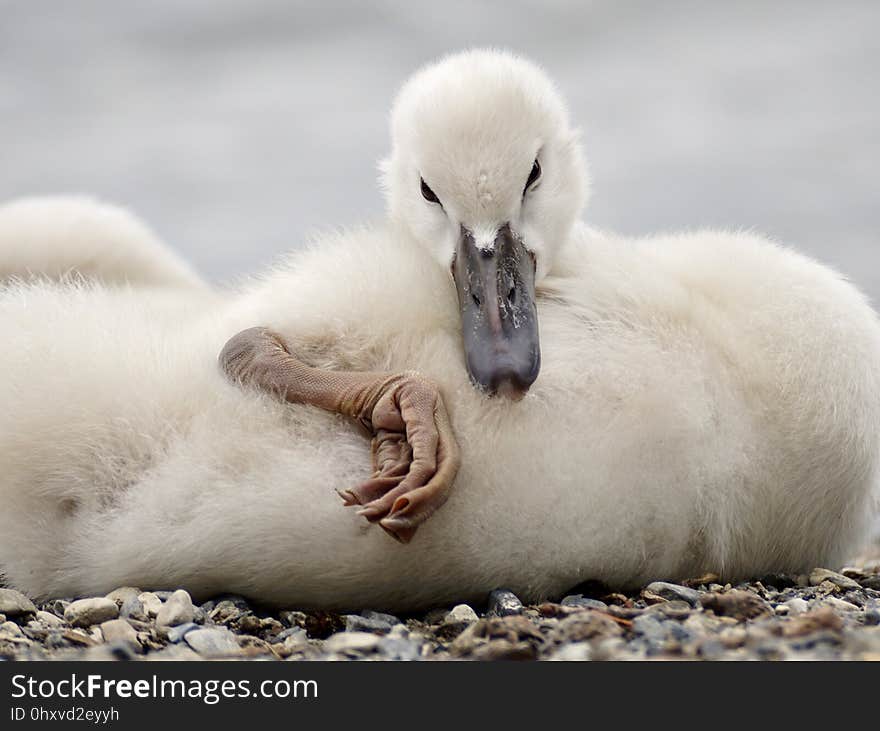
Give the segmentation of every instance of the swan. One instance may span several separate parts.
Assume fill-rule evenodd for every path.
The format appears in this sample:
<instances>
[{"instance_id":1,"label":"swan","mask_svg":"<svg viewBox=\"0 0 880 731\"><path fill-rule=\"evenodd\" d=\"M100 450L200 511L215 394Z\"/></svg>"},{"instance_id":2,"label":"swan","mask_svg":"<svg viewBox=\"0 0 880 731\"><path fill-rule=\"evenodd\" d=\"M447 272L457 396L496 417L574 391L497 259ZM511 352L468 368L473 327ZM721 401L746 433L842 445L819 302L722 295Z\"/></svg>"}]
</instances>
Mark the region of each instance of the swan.
<instances>
[{"instance_id":1,"label":"swan","mask_svg":"<svg viewBox=\"0 0 880 731\"><path fill-rule=\"evenodd\" d=\"M156 297L142 288L94 282L13 281L0 292L0 403L0 572L7 584L38 598L101 593L119 586L184 587L196 596L234 591L270 604L301 607L410 609L482 598L495 587L507 587L528 601L555 596L587 578L623 587L714 572L729 579L839 564L860 541L875 509L880 417L880 325L866 299L837 272L756 234L707 231L631 239L592 229L580 220L588 189L581 144L557 90L539 67L507 52L479 50L449 56L418 71L400 90L391 117L392 150L380 173L389 206L385 222L328 236L236 290L202 298L185 286ZM384 455L393 466L415 460L410 439L391 438L348 402L378 384L393 389L405 382L430 399L429 418L412 418L436 450L434 465L409 485L420 513L409 523L398 498L371 513L384 488L370 481L370 461ZM378 498L351 493L366 480ZM382 473L394 495L402 475ZM315 391L296 391L299 377Z\"/></svg>"}]
</instances>

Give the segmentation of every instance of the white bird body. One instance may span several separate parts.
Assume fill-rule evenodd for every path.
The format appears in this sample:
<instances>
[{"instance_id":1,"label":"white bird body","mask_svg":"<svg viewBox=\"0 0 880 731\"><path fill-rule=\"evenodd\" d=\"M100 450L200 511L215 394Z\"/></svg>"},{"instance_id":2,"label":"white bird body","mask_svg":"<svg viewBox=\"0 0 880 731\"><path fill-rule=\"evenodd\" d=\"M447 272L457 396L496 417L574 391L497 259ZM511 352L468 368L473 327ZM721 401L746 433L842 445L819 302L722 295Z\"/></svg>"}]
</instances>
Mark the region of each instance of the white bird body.
<instances>
[{"instance_id":1,"label":"white bird body","mask_svg":"<svg viewBox=\"0 0 880 731\"><path fill-rule=\"evenodd\" d=\"M859 545L875 506L880 422L880 322L861 294L832 270L758 236L707 231L629 241L573 224L537 287L543 368L523 400L488 398L474 389L464 368L457 291L435 252L414 243L412 226L391 224L332 236L237 292L15 282L0 293L0 508L0 571L10 585L37 597L106 592L118 586L185 587L198 596L236 591L279 606L402 609L481 598L494 587L508 587L527 601L555 595L588 578L626 587L657 578L679 579L712 571L729 578L837 564ZM405 546L341 506L336 490L362 481L369 473L370 445L350 420L307 406L292 405L228 382L217 367L216 356L231 334L257 323L281 332L305 361L320 367L357 370L418 370L439 383L461 448L462 465L450 499Z\"/></svg>"},{"instance_id":2,"label":"white bird body","mask_svg":"<svg viewBox=\"0 0 880 731\"><path fill-rule=\"evenodd\" d=\"M3 335L0 431L0 565L11 584L36 596L83 594L126 585L185 586L198 595L233 590L288 606L409 607L477 597L498 585L529 598L553 595L590 577L616 585L716 571L731 577L838 563L856 545L869 514L877 457L880 327L859 293L821 266L755 237L710 233L625 242L582 231L565 262L571 269L547 279L539 305L546 366L531 392L519 403L484 398L472 388L462 367L454 293L443 274L419 250L379 231L357 233L304 254L224 307L209 298L84 286L17 285L5 290L0 301L0 327ZM363 480L369 464L369 444L349 421L313 408L286 404L226 382L215 359L230 331L259 321L288 334L314 364L357 369L417 369L440 382L462 450L462 467L451 499L404 547L342 507L334 490Z\"/></svg>"}]
</instances>

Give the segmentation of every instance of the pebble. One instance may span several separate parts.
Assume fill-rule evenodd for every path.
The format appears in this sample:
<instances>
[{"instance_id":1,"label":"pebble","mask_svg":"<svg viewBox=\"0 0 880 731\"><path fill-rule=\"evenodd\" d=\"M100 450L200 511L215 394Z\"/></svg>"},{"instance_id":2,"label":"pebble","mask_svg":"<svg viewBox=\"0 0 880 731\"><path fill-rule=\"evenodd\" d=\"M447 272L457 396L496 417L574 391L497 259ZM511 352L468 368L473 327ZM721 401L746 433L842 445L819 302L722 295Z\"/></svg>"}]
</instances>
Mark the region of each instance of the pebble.
<instances>
[{"instance_id":1,"label":"pebble","mask_svg":"<svg viewBox=\"0 0 880 731\"><path fill-rule=\"evenodd\" d=\"M698 603L702 593L697 590L676 584L658 581L650 583L646 586L642 593L645 598L650 600L656 598L663 600L679 600L684 601L695 607Z\"/></svg>"},{"instance_id":2,"label":"pebble","mask_svg":"<svg viewBox=\"0 0 880 731\"><path fill-rule=\"evenodd\" d=\"M46 611L40 610L36 612L36 619L44 625L53 628L63 626L64 621L55 615Z\"/></svg>"},{"instance_id":3,"label":"pebble","mask_svg":"<svg viewBox=\"0 0 880 731\"><path fill-rule=\"evenodd\" d=\"M211 658L240 654L240 647L233 633L225 628L199 628L186 633L184 637L186 644L202 657Z\"/></svg>"},{"instance_id":4,"label":"pebble","mask_svg":"<svg viewBox=\"0 0 880 731\"><path fill-rule=\"evenodd\" d=\"M479 617L473 609L468 604L459 604L447 613L443 619L442 625L446 627L463 627L478 621Z\"/></svg>"},{"instance_id":5,"label":"pebble","mask_svg":"<svg viewBox=\"0 0 880 731\"><path fill-rule=\"evenodd\" d=\"M523 612L523 604L513 592L502 589L498 589L491 591L488 597L488 613L497 616L509 616L518 615Z\"/></svg>"},{"instance_id":6,"label":"pebble","mask_svg":"<svg viewBox=\"0 0 880 731\"><path fill-rule=\"evenodd\" d=\"M400 619L397 616L385 613L369 610L365 610L361 612L361 616L367 619L384 622L391 626L402 624Z\"/></svg>"},{"instance_id":7,"label":"pebble","mask_svg":"<svg viewBox=\"0 0 880 731\"><path fill-rule=\"evenodd\" d=\"M834 610L846 612L859 612L861 608L854 604L832 596L830 596L825 598L822 602L823 606L829 606Z\"/></svg>"},{"instance_id":8,"label":"pebble","mask_svg":"<svg viewBox=\"0 0 880 731\"><path fill-rule=\"evenodd\" d=\"M142 593L139 588L131 587L121 587L112 591L106 595L106 598L110 599L116 602L119 607L122 607L126 602L132 598L136 598Z\"/></svg>"},{"instance_id":9,"label":"pebble","mask_svg":"<svg viewBox=\"0 0 880 731\"><path fill-rule=\"evenodd\" d=\"M18 625L11 621L7 621L0 624L0 632L5 633L14 637L24 637L24 633Z\"/></svg>"},{"instance_id":10,"label":"pebble","mask_svg":"<svg viewBox=\"0 0 880 731\"><path fill-rule=\"evenodd\" d=\"M802 614L809 610L809 603L800 597L796 597L784 602L784 606L788 607L789 611L789 614L794 615Z\"/></svg>"},{"instance_id":11,"label":"pebble","mask_svg":"<svg viewBox=\"0 0 880 731\"><path fill-rule=\"evenodd\" d=\"M546 659L553 661L591 661L593 653L590 644L585 642L574 642L562 646L550 654Z\"/></svg>"},{"instance_id":12,"label":"pebble","mask_svg":"<svg viewBox=\"0 0 880 731\"><path fill-rule=\"evenodd\" d=\"M347 631L334 634L325 640L324 645L325 652L334 653L360 653L369 652L376 649L379 645L381 641L380 637L370 632L362 632L358 631L350 632Z\"/></svg>"},{"instance_id":13,"label":"pebble","mask_svg":"<svg viewBox=\"0 0 880 731\"><path fill-rule=\"evenodd\" d=\"M359 615L345 615L345 629L349 632L357 631L384 634L388 632L392 628L392 624L385 620L369 618Z\"/></svg>"},{"instance_id":14,"label":"pebble","mask_svg":"<svg viewBox=\"0 0 880 731\"><path fill-rule=\"evenodd\" d=\"M102 597L79 599L69 604L65 610L64 618L66 622L75 627L86 627L104 622L118 617L119 610L115 601Z\"/></svg>"},{"instance_id":15,"label":"pebble","mask_svg":"<svg viewBox=\"0 0 880 731\"><path fill-rule=\"evenodd\" d=\"M146 615L151 618L156 617L162 605L162 601L154 592L143 592L136 597L140 602Z\"/></svg>"},{"instance_id":16,"label":"pebble","mask_svg":"<svg viewBox=\"0 0 880 731\"><path fill-rule=\"evenodd\" d=\"M136 651L140 650L141 646L138 640L137 633L130 623L124 619L114 619L102 623L100 627L104 642L109 644L118 643L124 643L132 649Z\"/></svg>"},{"instance_id":17,"label":"pebble","mask_svg":"<svg viewBox=\"0 0 880 731\"><path fill-rule=\"evenodd\" d=\"M156 624L160 627L168 627L191 623L194 618L194 607L190 596L187 591L181 589L172 593L166 601L161 605L156 614Z\"/></svg>"},{"instance_id":18,"label":"pebble","mask_svg":"<svg viewBox=\"0 0 880 731\"><path fill-rule=\"evenodd\" d=\"M560 603L562 606L579 607L604 611L608 610L608 605L604 602L594 599L585 597L579 593L575 595L570 595L563 598Z\"/></svg>"},{"instance_id":19,"label":"pebble","mask_svg":"<svg viewBox=\"0 0 880 731\"><path fill-rule=\"evenodd\" d=\"M170 643L177 643L184 639L189 632L199 629L199 625L193 622L183 624L167 628L164 634Z\"/></svg>"},{"instance_id":20,"label":"pebble","mask_svg":"<svg viewBox=\"0 0 880 731\"><path fill-rule=\"evenodd\" d=\"M771 606L756 594L750 591L734 589L723 593L710 593L700 597L700 603L704 609L713 611L717 616L730 617L742 621L773 613Z\"/></svg>"},{"instance_id":21,"label":"pebble","mask_svg":"<svg viewBox=\"0 0 880 731\"><path fill-rule=\"evenodd\" d=\"M131 596L124 601L120 608L120 617L133 619L146 622L150 619L145 608L138 596Z\"/></svg>"},{"instance_id":22,"label":"pebble","mask_svg":"<svg viewBox=\"0 0 880 731\"><path fill-rule=\"evenodd\" d=\"M36 613L37 609L33 602L23 594L15 590L0 588L0 613L8 617L26 614Z\"/></svg>"},{"instance_id":23,"label":"pebble","mask_svg":"<svg viewBox=\"0 0 880 731\"><path fill-rule=\"evenodd\" d=\"M812 571L809 576L809 583L814 586L818 586L827 581L836 587L843 590L850 589L857 589L861 588L860 584L855 580L844 575L824 568L817 568Z\"/></svg>"}]
</instances>

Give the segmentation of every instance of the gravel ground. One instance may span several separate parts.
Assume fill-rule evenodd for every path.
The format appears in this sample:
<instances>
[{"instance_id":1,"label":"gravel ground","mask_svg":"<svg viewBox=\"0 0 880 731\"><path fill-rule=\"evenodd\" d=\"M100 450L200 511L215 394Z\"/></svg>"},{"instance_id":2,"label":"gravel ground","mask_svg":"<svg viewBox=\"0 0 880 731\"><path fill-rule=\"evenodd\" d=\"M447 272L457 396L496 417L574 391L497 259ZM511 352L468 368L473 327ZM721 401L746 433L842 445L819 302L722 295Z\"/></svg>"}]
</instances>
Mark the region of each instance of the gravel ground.
<instances>
[{"instance_id":1,"label":"gravel ground","mask_svg":"<svg viewBox=\"0 0 880 731\"><path fill-rule=\"evenodd\" d=\"M457 605L410 616L397 616L366 610L357 614L288 610L266 610L238 596L223 596L195 606L186 590L144 592L132 587L122 587L101 598L57 599L37 606L19 592L0 588L0 660L187 660L212 659L309 660L639 660L647 659L760 660L812 659L880 660L880 559L836 571L820 568L801 576L775 575L736 585L720 585L712 574L679 584L653 582L634 594L611 593L600 585L584 584L557 603L524 606L510 591L498 590L488 595L484 606Z\"/></svg>"}]
</instances>

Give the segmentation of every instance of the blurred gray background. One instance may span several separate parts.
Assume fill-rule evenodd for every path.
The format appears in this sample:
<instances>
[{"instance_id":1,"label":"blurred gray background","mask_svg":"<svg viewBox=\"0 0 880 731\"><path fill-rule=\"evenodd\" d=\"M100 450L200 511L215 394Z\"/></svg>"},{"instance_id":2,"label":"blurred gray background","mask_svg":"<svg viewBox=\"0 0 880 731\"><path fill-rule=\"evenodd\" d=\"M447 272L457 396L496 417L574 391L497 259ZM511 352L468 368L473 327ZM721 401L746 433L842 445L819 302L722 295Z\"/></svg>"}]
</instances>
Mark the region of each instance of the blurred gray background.
<instances>
[{"instance_id":1,"label":"blurred gray background","mask_svg":"<svg viewBox=\"0 0 880 731\"><path fill-rule=\"evenodd\" d=\"M387 111L397 87L414 68L440 54L474 45L504 46L534 57L557 79L583 132L595 190L587 214L592 223L631 234L704 226L758 229L832 263L880 300L878 169L880 165L880 41L880 2L861 2L532 2L339 2L164 0L136 3L113 0L0 0L0 199L45 192L92 192L134 208L204 273L219 281L257 270L314 232L381 216L383 203L375 183L376 162L385 154Z\"/></svg>"}]
</instances>

